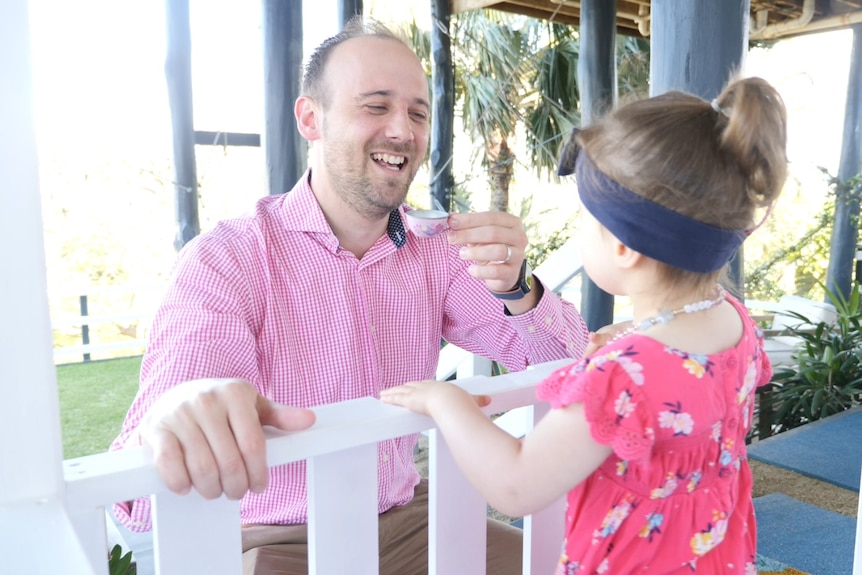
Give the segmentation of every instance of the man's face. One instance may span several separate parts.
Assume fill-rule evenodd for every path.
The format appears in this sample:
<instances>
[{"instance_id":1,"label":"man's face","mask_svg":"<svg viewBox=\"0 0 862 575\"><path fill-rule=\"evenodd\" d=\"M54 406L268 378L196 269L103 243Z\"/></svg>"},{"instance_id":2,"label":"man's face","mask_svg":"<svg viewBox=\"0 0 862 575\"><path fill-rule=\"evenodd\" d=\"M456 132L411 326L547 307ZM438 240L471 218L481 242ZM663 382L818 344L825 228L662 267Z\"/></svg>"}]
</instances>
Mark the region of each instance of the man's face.
<instances>
[{"instance_id":1,"label":"man's face","mask_svg":"<svg viewBox=\"0 0 862 575\"><path fill-rule=\"evenodd\" d=\"M326 105L323 112L321 146L324 167L335 193L360 214L371 219L379 219L398 207L405 199L408 189L427 151L430 109L428 101L428 83L419 61L410 49L394 39L374 37L360 37L347 41L333 50L326 67Z\"/></svg>"}]
</instances>

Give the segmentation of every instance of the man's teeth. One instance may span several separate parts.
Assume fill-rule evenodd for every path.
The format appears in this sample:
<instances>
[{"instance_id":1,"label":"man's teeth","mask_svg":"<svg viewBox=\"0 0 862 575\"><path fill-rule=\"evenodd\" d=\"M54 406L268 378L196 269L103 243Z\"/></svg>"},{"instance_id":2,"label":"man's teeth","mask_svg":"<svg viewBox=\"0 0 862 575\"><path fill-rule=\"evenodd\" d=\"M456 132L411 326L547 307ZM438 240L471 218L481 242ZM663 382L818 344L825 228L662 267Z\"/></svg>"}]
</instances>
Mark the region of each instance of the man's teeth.
<instances>
[{"instance_id":1,"label":"man's teeth","mask_svg":"<svg viewBox=\"0 0 862 575\"><path fill-rule=\"evenodd\" d=\"M405 158L402 156L397 156L386 154L376 153L372 154L372 158L376 161L381 161L391 165L401 166L405 162Z\"/></svg>"}]
</instances>

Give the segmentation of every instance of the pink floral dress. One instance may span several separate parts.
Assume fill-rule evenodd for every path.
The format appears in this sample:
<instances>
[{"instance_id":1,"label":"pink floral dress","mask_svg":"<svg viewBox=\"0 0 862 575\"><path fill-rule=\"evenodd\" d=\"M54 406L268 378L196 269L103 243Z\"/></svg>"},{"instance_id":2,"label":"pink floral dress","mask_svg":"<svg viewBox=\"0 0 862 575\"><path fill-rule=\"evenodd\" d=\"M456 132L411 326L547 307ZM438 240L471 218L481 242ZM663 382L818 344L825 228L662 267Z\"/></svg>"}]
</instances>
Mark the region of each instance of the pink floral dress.
<instances>
[{"instance_id":1,"label":"pink floral dress","mask_svg":"<svg viewBox=\"0 0 862 575\"><path fill-rule=\"evenodd\" d=\"M752 479L746 457L745 438L751 426L755 388L770 381L771 367L762 347L762 333L739 302L728 297L744 320L744 334L736 347L715 355L697 355L668 347L642 334L626 336L573 365L557 371L540 385L537 396L557 408L582 401L594 440L613 447L613 453L590 477L569 492L566 519L566 535L557 575L647 573L651 575L694 573L755 575L756 533L754 511L751 495Z\"/></svg>"}]
</instances>

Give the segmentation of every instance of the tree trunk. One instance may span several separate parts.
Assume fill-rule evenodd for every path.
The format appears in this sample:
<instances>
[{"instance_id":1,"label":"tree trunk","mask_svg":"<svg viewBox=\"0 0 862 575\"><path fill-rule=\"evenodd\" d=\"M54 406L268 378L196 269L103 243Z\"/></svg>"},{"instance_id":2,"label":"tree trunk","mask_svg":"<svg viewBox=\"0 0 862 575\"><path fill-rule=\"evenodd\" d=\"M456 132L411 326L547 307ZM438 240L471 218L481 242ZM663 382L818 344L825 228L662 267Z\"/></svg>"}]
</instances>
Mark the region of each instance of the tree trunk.
<instances>
[{"instance_id":1,"label":"tree trunk","mask_svg":"<svg viewBox=\"0 0 862 575\"><path fill-rule=\"evenodd\" d=\"M490 154L491 158L491 163L490 174L492 186L492 190L490 206L490 211L497 211L508 212L509 202L509 187L513 177L515 154L509 149L506 139L502 137L498 149Z\"/></svg>"}]
</instances>

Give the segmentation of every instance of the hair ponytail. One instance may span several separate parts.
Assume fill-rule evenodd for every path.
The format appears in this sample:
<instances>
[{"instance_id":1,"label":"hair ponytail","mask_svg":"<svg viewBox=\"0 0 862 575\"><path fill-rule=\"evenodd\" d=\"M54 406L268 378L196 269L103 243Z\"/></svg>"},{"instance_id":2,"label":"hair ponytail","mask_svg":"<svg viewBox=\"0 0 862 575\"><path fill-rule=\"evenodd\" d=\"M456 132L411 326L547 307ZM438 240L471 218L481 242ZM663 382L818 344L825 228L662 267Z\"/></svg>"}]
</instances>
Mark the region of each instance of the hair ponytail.
<instances>
[{"instance_id":1,"label":"hair ponytail","mask_svg":"<svg viewBox=\"0 0 862 575\"><path fill-rule=\"evenodd\" d=\"M721 148L731 155L735 163L748 182L747 189L750 201L757 206L770 205L775 201L783 186L787 173L786 144L786 110L781 97L774 88L761 78L754 77L731 81L714 102L726 117L720 137Z\"/></svg>"}]
</instances>

